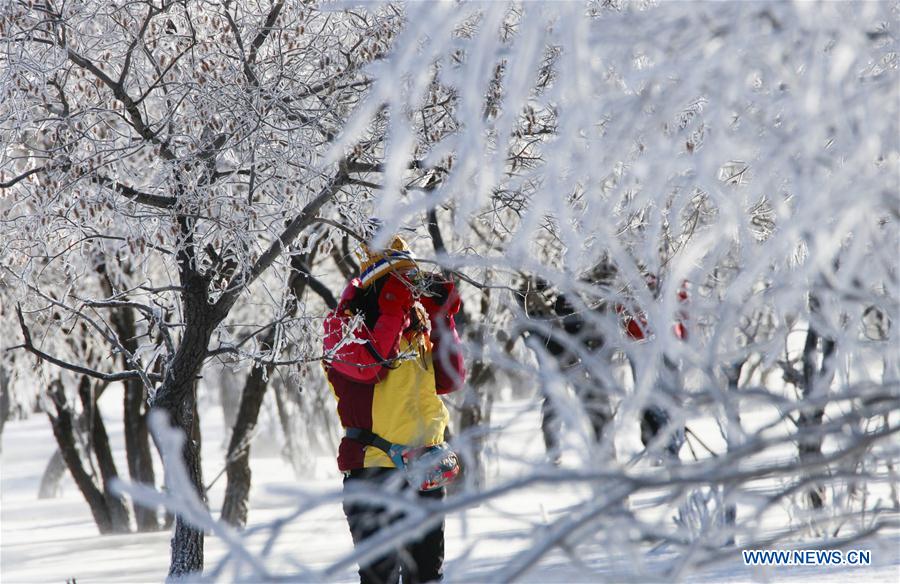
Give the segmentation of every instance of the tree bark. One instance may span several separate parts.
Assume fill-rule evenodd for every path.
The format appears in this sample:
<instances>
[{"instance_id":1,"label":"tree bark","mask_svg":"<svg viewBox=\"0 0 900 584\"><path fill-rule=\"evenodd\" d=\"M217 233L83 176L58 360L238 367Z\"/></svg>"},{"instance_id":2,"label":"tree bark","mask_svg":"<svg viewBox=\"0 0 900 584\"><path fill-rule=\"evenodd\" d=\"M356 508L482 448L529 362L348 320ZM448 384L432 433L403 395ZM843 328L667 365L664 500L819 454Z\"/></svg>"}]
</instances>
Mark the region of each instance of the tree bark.
<instances>
[{"instance_id":1,"label":"tree bark","mask_svg":"<svg viewBox=\"0 0 900 584\"><path fill-rule=\"evenodd\" d=\"M179 345L166 368L162 382L154 397L152 408L165 413L168 424L181 432L184 438L181 457L191 485L174 485L170 483L171 473L166 472L166 486L169 490L192 489L202 502L206 500L200 464L199 444L195 439L196 381L207 356L209 343L213 332L226 316L231 306L210 305L209 287L212 275L200 273L198 267L194 237L194 218L178 214L176 221L182 237L182 243L176 255L178 265L184 326ZM180 515L176 517L174 534L171 543L169 579L177 579L202 572L204 565L204 532ZM166 459L171 453L163 453L165 465L179 463Z\"/></svg>"},{"instance_id":2,"label":"tree bark","mask_svg":"<svg viewBox=\"0 0 900 584\"><path fill-rule=\"evenodd\" d=\"M128 380L125 384L124 409L125 417L124 421L126 453L129 475L133 482L146 484L150 486L155 486L155 475L150 445L149 432L147 422L147 411L145 407L145 389L141 380ZM138 531L156 531L160 528L156 509L136 504L134 506L136 524Z\"/></svg>"},{"instance_id":3,"label":"tree bark","mask_svg":"<svg viewBox=\"0 0 900 584\"><path fill-rule=\"evenodd\" d=\"M353 269L355 265L349 256L350 252L344 244L343 249L348 251L343 251L334 246L331 251L331 256L335 264L345 279L349 280L355 277L359 272ZM346 234L343 239L346 244L347 238Z\"/></svg>"},{"instance_id":4,"label":"tree bark","mask_svg":"<svg viewBox=\"0 0 900 584\"><path fill-rule=\"evenodd\" d=\"M835 349L835 342L828 338L822 339L822 359L821 368L817 365L820 336L811 322L807 335L802 356L802 399L819 401L815 405L803 407L798 417L798 455L801 466L812 463L821 458L823 437L821 429L825 411L825 402L819 399L827 395L833 376L832 360ZM824 507L825 499L825 486L818 484L811 487L805 495L812 509L820 509ZM811 297L811 313L817 312L818 301Z\"/></svg>"},{"instance_id":5,"label":"tree bark","mask_svg":"<svg viewBox=\"0 0 900 584\"><path fill-rule=\"evenodd\" d=\"M273 389L276 405L277 412L285 440L285 449L296 476L300 477L303 470L300 456L299 447L295 439L295 434L292 427L292 419L288 410L288 400L285 395L286 389L282 383L275 383Z\"/></svg>"},{"instance_id":6,"label":"tree bark","mask_svg":"<svg viewBox=\"0 0 900 584\"><path fill-rule=\"evenodd\" d=\"M155 486L155 478L147 420L146 389L141 379L128 379L123 382L124 388L123 410L124 416L124 433L127 465L130 478L133 482ZM122 345L133 355L138 350L136 318L134 308L127 306L123 306L114 310L111 315L111 323ZM138 532L156 531L160 528L155 508L148 508L135 503L134 508L136 524ZM100 264L97 269L105 292L111 297L114 293L113 285L104 264ZM123 354L122 361L125 369L131 369L133 366Z\"/></svg>"},{"instance_id":7,"label":"tree bark","mask_svg":"<svg viewBox=\"0 0 900 584\"><path fill-rule=\"evenodd\" d=\"M484 361L482 348L485 340L485 331L483 326L478 325L470 332L474 345L479 353L475 356L461 408L459 432L469 440L471 445L471 459L463 470L472 480L476 488L480 488L484 485L485 474L484 465L482 459L484 438L479 429L489 421L489 404L484 389L487 383L493 379L493 373L489 364ZM490 304L490 289L484 291L481 297L481 316L487 315ZM458 481L461 486L463 481Z\"/></svg>"},{"instance_id":8,"label":"tree bark","mask_svg":"<svg viewBox=\"0 0 900 584\"><path fill-rule=\"evenodd\" d=\"M133 482L155 486L155 478L147 420L146 389L140 379L131 379L124 382L125 390L123 403L124 417L124 432L127 464L130 478ZM113 320L122 343L132 353L137 350L137 330L135 325L134 310L124 306L119 312L118 318ZM136 524L138 531L157 531L159 527L156 509L134 504Z\"/></svg>"},{"instance_id":9,"label":"tree bark","mask_svg":"<svg viewBox=\"0 0 900 584\"><path fill-rule=\"evenodd\" d=\"M739 428L741 423L740 413L738 405L739 401L738 392L740 388L739 383L746 362L746 358L724 367L724 373L727 380L726 413L729 422L728 427ZM731 532L725 541L725 545L732 546L736 543L733 531L736 524L737 514L737 508L736 503L731 502L736 490L733 484L726 484L723 489L724 512L723 523ZM731 452L744 444L739 432L729 432L726 437L727 443L726 449Z\"/></svg>"},{"instance_id":10,"label":"tree bark","mask_svg":"<svg viewBox=\"0 0 900 584\"><path fill-rule=\"evenodd\" d=\"M153 407L166 413L170 423L186 437L182 453L182 459L186 467L191 485L205 503L205 494L200 463L200 447L195 426L196 380L207 355L209 342L213 332L224 316L207 303L205 283L189 279L183 282L184 291L185 325L183 337L154 400ZM202 572L204 563L204 532L191 524L181 516L177 516L175 523L175 531L172 541L169 577L175 579ZM173 485L167 484L168 489L173 489Z\"/></svg>"},{"instance_id":11,"label":"tree bark","mask_svg":"<svg viewBox=\"0 0 900 584\"><path fill-rule=\"evenodd\" d=\"M60 451L68 469L78 487L88 504L96 524L101 534L114 533L114 525L106 499L85 469L77 448L74 436L74 428L71 410L67 407L65 394L61 382L53 382L48 389L56 410L55 416L48 411L48 415Z\"/></svg>"},{"instance_id":12,"label":"tree bark","mask_svg":"<svg viewBox=\"0 0 900 584\"><path fill-rule=\"evenodd\" d=\"M256 364L248 376L243 391L237 419L228 449L226 471L227 483L221 519L236 527L242 527L246 525L248 510L247 505L252 477L249 464L250 438L255 427L268 383L268 378L272 371L272 366ZM261 348L268 351L275 339L275 331L274 326L262 341Z\"/></svg>"},{"instance_id":13,"label":"tree bark","mask_svg":"<svg viewBox=\"0 0 900 584\"><path fill-rule=\"evenodd\" d=\"M232 526L241 527L246 525L248 510L248 500L252 477L249 461L250 451L250 436L256 425L269 380L274 369L272 365L256 363L248 376L243 390L237 419L230 441L226 462L227 485L221 518ZM296 313L297 305L304 292L308 282L306 265L307 257L295 256L291 260L292 272L288 284L292 293L292 298L286 311L291 315ZM261 342L261 350L270 351L275 341L276 330L273 326Z\"/></svg>"},{"instance_id":14,"label":"tree bark","mask_svg":"<svg viewBox=\"0 0 900 584\"><path fill-rule=\"evenodd\" d=\"M225 428L232 429L236 423L240 402L240 392L237 385L237 377L230 371L224 367L219 371L218 380L220 401L222 406ZM230 441L230 435L225 438Z\"/></svg>"},{"instance_id":15,"label":"tree bark","mask_svg":"<svg viewBox=\"0 0 900 584\"><path fill-rule=\"evenodd\" d=\"M112 531L116 533L130 533L130 516L127 505L122 497L112 493L110 486L119 475L112 455L107 432L92 389L91 379L83 375L78 390L82 405L87 417L92 447L100 470L104 496L112 525Z\"/></svg>"},{"instance_id":16,"label":"tree bark","mask_svg":"<svg viewBox=\"0 0 900 584\"><path fill-rule=\"evenodd\" d=\"M193 218L180 214L176 220L184 241L177 254L184 324L183 334L177 349L166 369L163 380L154 397L152 408L166 414L168 423L181 432L185 438L181 456L191 486L173 485L169 483L170 473L166 473L166 487L171 490L190 487L205 504L206 496L200 463L199 433L196 425L196 382L208 354L209 343L213 332L226 316L237 296L231 295L228 300L211 305L209 290L212 275L198 271L193 229ZM179 515L176 519L171 548L169 579L178 579L203 572L204 563L204 532Z\"/></svg>"},{"instance_id":17,"label":"tree bark","mask_svg":"<svg viewBox=\"0 0 900 584\"><path fill-rule=\"evenodd\" d=\"M60 483L68 469L61 450L57 448L54 453L48 461L41 480L38 497L40 499L48 499L57 497L60 493ZM84 451L81 446L88 442L84 436L88 426L85 414L83 413L73 419L73 440L79 453L80 458L84 456Z\"/></svg>"},{"instance_id":18,"label":"tree bark","mask_svg":"<svg viewBox=\"0 0 900 584\"><path fill-rule=\"evenodd\" d=\"M61 450L57 448L49 460L42 475L38 496L39 499L49 499L56 498L60 493L60 483L67 470L66 462L63 457Z\"/></svg>"},{"instance_id":19,"label":"tree bark","mask_svg":"<svg viewBox=\"0 0 900 584\"><path fill-rule=\"evenodd\" d=\"M0 452L2 452L2 433L6 422L9 417L11 408L10 383L9 376L5 367L0 366Z\"/></svg>"}]
</instances>

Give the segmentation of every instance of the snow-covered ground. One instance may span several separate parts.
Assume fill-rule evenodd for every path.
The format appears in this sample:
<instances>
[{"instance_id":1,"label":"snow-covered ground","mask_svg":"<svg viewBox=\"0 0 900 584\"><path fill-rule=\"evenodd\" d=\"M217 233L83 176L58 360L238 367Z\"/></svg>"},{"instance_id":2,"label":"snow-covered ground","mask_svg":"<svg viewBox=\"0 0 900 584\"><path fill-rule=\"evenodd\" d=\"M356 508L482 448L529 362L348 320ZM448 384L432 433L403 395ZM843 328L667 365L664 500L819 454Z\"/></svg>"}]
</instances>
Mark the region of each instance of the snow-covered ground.
<instances>
[{"instance_id":1,"label":"snow-covered ground","mask_svg":"<svg viewBox=\"0 0 900 584\"><path fill-rule=\"evenodd\" d=\"M3 434L0 512L0 580L5 584L25 582L157 582L165 579L169 557L169 532L99 537L85 502L69 477L64 480L62 497L50 500L36 499L41 473L55 446L47 418L37 414L28 420L9 422ZM495 577L499 567L532 544L536 531L591 495L585 486L538 485L517 490L488 503L447 517L447 581L478 582ZM727 553L723 562L689 575L689 581L900 582L900 535L896 533L855 544L855 548L872 550L872 567L771 567L764 570L744 567L739 548ZM611 580L659 581L661 572L676 559L666 550L649 547L640 558L587 539L571 554L556 548L520 579L527 582L595 582ZM289 464L262 448L252 460L253 486L251 497L249 548L262 549L266 533L251 534L254 527L290 514L297 506L296 492L323 493L340 489L340 480L330 456L317 459L307 478L296 480ZM325 568L353 548L339 502L320 506L286 524L269 558L273 574L297 574L293 561L315 570ZM542 451L537 404L521 401L495 404L494 424L503 429L503 439L490 438L488 447L504 449L503 464L493 461L487 466L491 482L521 471L517 460L539 459ZM224 428L220 411L210 408L202 421L204 429L204 474L208 481L222 469ZM125 471L120 392L111 387L101 401L120 471ZM206 537L206 567L211 568L226 554L226 546L215 536ZM212 510L219 510L224 490L224 477L209 492ZM349 567L335 574L333 582L355 582L355 570ZM636 430L623 438L620 453L636 443ZM610 542L609 534L600 534L595 541ZM635 508L647 503L640 499L629 502Z\"/></svg>"}]
</instances>

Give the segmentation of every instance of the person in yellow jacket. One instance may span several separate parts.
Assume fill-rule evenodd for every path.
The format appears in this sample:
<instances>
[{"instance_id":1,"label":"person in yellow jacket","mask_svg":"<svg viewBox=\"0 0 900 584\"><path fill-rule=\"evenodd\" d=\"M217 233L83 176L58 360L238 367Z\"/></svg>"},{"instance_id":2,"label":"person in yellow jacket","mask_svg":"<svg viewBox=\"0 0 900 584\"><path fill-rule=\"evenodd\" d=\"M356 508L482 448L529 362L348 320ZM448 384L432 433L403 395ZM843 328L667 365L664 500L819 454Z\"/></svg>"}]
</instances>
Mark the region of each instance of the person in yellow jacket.
<instances>
[{"instance_id":1,"label":"person in yellow jacket","mask_svg":"<svg viewBox=\"0 0 900 584\"><path fill-rule=\"evenodd\" d=\"M340 444L337 461L346 486L360 480L379 485L406 468L417 455L433 459L415 485L421 498L440 499L445 496L444 484L459 472L453 453L442 449L449 413L438 395L461 388L465 374L460 341L453 318L460 308L460 299L452 282L432 277L426 282L405 242L396 235L387 250L375 252L362 245L360 275L349 282L336 309L327 315L324 326L325 373L337 401L337 412L346 433ZM361 583L397 583L402 571L406 582L441 580L444 549L443 522L416 541L359 567ZM345 502L344 509L355 545L374 535L380 528L398 519L380 505Z\"/></svg>"}]
</instances>

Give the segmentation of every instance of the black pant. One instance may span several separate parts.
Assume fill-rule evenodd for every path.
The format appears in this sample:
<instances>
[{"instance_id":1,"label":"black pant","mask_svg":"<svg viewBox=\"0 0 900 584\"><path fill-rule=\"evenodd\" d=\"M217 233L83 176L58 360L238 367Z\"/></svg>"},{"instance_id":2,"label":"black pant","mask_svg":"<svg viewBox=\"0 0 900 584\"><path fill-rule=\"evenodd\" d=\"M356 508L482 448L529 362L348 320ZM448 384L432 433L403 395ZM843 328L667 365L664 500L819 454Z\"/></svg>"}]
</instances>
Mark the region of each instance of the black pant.
<instances>
[{"instance_id":1,"label":"black pant","mask_svg":"<svg viewBox=\"0 0 900 584\"><path fill-rule=\"evenodd\" d=\"M444 553L444 521L425 534L422 538L412 541L360 567L359 572L361 584L396 584L402 575L404 584L410 583L438 581L442 580L442 568ZM403 519L404 514L388 511L383 505L359 503L349 503L345 502L343 507L355 545L374 535L382 528ZM343 480L345 486L354 481L369 481L375 484L382 484L399 471L387 468L370 468L351 471L350 475ZM417 493L420 498L442 500L445 494L445 489L441 488L431 491Z\"/></svg>"}]
</instances>

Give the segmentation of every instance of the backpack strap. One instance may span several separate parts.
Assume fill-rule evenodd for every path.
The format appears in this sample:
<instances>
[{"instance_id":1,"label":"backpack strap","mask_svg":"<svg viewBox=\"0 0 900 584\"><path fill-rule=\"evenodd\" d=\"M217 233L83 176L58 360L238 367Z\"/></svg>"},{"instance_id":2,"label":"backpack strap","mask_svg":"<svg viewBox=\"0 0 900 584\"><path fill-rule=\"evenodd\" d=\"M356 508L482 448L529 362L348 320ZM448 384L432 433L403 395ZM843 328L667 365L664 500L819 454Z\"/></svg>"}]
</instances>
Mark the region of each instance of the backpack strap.
<instances>
[{"instance_id":1,"label":"backpack strap","mask_svg":"<svg viewBox=\"0 0 900 584\"><path fill-rule=\"evenodd\" d=\"M367 429L357 428L347 428L345 433L346 437L357 441L368 446L374 446L389 454L391 448L394 444L386 440L378 435Z\"/></svg>"},{"instance_id":2,"label":"backpack strap","mask_svg":"<svg viewBox=\"0 0 900 584\"><path fill-rule=\"evenodd\" d=\"M364 344L363 344L366 349L375 360L379 364L388 369L394 370L400 366L395 364L398 359L393 359L389 360L380 355L371 340L366 340Z\"/></svg>"},{"instance_id":3,"label":"backpack strap","mask_svg":"<svg viewBox=\"0 0 900 584\"><path fill-rule=\"evenodd\" d=\"M373 446L386 453L398 469L403 469L408 465L402 455L406 449L405 446L392 443L381 437L370 430L361 428L346 428L345 435L346 437L359 442L367 446Z\"/></svg>"}]
</instances>

